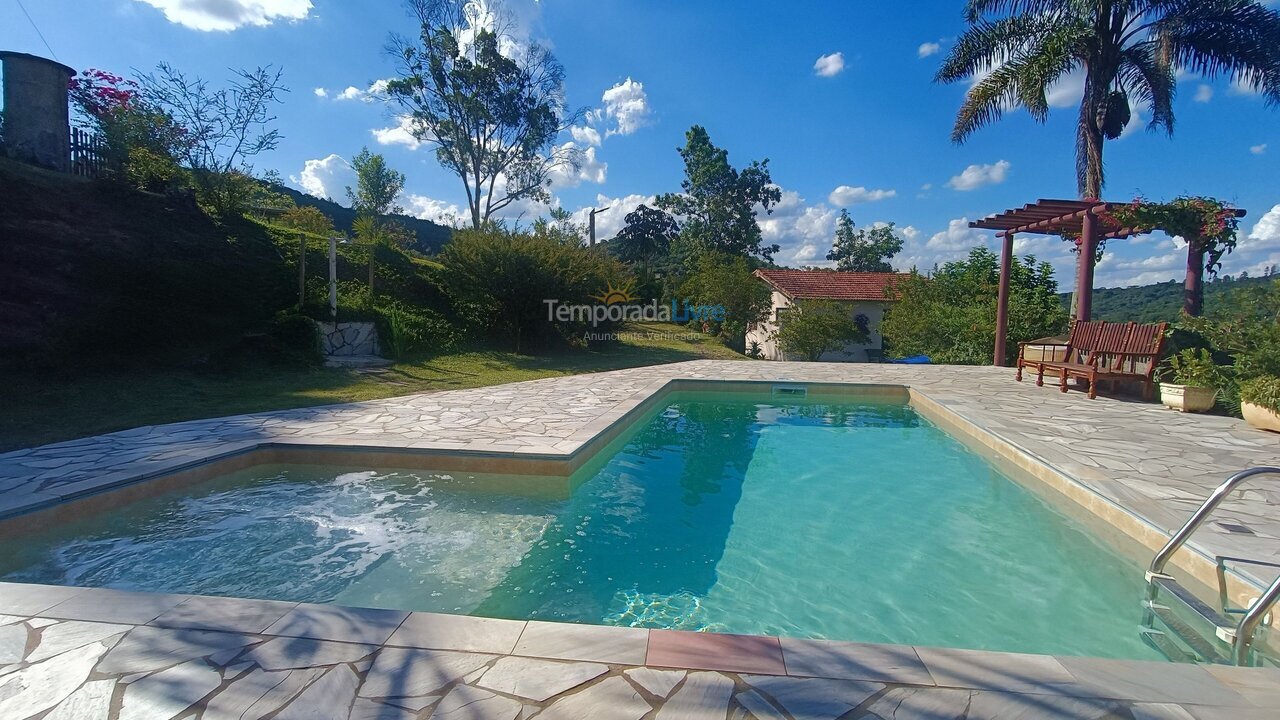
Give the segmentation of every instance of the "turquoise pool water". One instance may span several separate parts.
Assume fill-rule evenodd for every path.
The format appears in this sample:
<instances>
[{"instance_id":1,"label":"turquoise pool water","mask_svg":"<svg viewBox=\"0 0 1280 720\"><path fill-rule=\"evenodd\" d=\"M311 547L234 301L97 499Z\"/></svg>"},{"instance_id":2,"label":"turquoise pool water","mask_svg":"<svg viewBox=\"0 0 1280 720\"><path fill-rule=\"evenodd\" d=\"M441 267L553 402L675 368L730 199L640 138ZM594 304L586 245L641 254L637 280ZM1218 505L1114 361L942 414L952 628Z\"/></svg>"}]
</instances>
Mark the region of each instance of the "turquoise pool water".
<instances>
[{"instance_id":1,"label":"turquoise pool water","mask_svg":"<svg viewBox=\"0 0 1280 720\"><path fill-rule=\"evenodd\" d=\"M570 494L563 479L292 466L259 467L61 527L16 544L0 565L6 580L292 600L562 621L1126 658L1157 658L1138 638L1142 571L904 405L841 401L784 401L737 393L676 393L604 458L572 479Z\"/></svg>"}]
</instances>

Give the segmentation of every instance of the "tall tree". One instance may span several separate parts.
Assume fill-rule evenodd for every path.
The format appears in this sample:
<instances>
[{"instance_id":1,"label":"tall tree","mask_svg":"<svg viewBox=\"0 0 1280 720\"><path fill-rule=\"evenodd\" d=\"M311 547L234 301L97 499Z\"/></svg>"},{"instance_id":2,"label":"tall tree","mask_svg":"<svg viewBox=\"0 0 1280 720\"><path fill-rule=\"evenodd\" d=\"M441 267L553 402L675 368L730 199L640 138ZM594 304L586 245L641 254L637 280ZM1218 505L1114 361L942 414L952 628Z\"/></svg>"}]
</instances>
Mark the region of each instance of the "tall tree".
<instances>
[{"instance_id":1,"label":"tall tree","mask_svg":"<svg viewBox=\"0 0 1280 720\"><path fill-rule=\"evenodd\" d=\"M661 210L642 204L624 217L624 226L609 243L609 247L613 254L622 261L628 263L646 262L666 254L679 232L679 227L674 218Z\"/></svg>"},{"instance_id":2,"label":"tall tree","mask_svg":"<svg viewBox=\"0 0 1280 720\"><path fill-rule=\"evenodd\" d=\"M201 199L217 214L227 214L242 210L255 185L251 180L253 157L277 147L282 136L274 126L274 107L288 90L281 84L282 70L269 66L233 71L236 78L221 88L214 88L202 78L187 75L170 65L161 62L154 72L141 77L142 95L151 105L168 114L183 130L183 141L180 145L180 159L191 169Z\"/></svg>"},{"instance_id":3,"label":"tall tree","mask_svg":"<svg viewBox=\"0 0 1280 720\"><path fill-rule=\"evenodd\" d=\"M1228 77L1259 89L1271 105L1280 103L1280 14L1256 0L968 0L965 17L969 27L955 44L934 79L947 84L977 78L960 109L951 135L954 142L964 142L974 131L999 119L1007 108L1022 106L1039 122L1045 122L1049 109L1047 90L1071 71L1085 74L1076 130L1077 190L1083 198L1099 198L1104 184L1103 151L1105 140L1118 138L1131 118L1133 103L1151 107L1150 129L1173 133L1176 72L1181 69L1209 78Z\"/></svg>"},{"instance_id":4,"label":"tall tree","mask_svg":"<svg viewBox=\"0 0 1280 720\"><path fill-rule=\"evenodd\" d=\"M434 144L438 161L463 181L473 227L480 228L495 213L521 200L548 201L552 174L581 168L582 152L572 143L556 144L557 137L580 119L583 111L569 112L564 105L564 69L551 52L539 44L516 37L501 6L453 0L409 0L409 7L421 27L417 39L393 36L389 50L398 63L398 77L387 84L387 94L405 110L407 127L417 140Z\"/></svg>"},{"instance_id":5,"label":"tall tree","mask_svg":"<svg viewBox=\"0 0 1280 720\"><path fill-rule=\"evenodd\" d=\"M778 245L762 246L763 237L756 219L756 206L763 208L766 214L771 214L773 205L781 200L781 190L772 183L768 168L768 160L754 161L741 172L728 163L727 151L714 145L703 127L695 125L686 134L687 144L679 151L684 161L686 178L682 181L682 192L663 194L656 199L657 207L682 218L680 238L694 254L709 250L742 257L758 256L768 259L780 249Z\"/></svg>"},{"instance_id":6,"label":"tall tree","mask_svg":"<svg viewBox=\"0 0 1280 720\"><path fill-rule=\"evenodd\" d=\"M914 270L896 286L899 297L881 324L881 330L893 356L928 355L934 362L948 364L989 364L995 337L1000 259L988 249L978 247L971 250L968 258L933 268L931 276L926 277ZM1027 256L1021 259L1015 257L1011 264L1007 361L1012 361L1017 354L1017 343L1056 334L1064 328L1066 319L1057 294L1057 286L1051 265Z\"/></svg>"},{"instance_id":7,"label":"tall tree","mask_svg":"<svg viewBox=\"0 0 1280 720\"><path fill-rule=\"evenodd\" d=\"M893 266L887 261L902 250L903 241L894 231L894 223L876 224L869 228L857 229L847 211L843 209L837 222L836 236L832 249L827 256L827 260L836 261L838 270L845 271L872 272L893 272Z\"/></svg>"},{"instance_id":8,"label":"tall tree","mask_svg":"<svg viewBox=\"0 0 1280 720\"><path fill-rule=\"evenodd\" d=\"M352 159L351 164L357 175L357 184L355 188L348 186L345 191L353 207L359 214L369 214L377 216L401 212L403 208L395 204L406 182L405 175L389 167L381 154L374 154L366 147Z\"/></svg>"}]
</instances>

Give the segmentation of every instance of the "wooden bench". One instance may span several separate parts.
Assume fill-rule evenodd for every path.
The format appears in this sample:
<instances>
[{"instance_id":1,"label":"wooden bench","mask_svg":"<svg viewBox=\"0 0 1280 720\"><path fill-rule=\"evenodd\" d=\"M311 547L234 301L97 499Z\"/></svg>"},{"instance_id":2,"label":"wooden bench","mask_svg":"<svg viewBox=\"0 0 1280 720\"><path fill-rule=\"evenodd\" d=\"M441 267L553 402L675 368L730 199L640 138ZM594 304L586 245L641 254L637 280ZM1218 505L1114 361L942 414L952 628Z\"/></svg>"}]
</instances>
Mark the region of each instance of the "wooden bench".
<instances>
[{"instance_id":1,"label":"wooden bench","mask_svg":"<svg viewBox=\"0 0 1280 720\"><path fill-rule=\"evenodd\" d=\"M1067 392L1067 383L1072 377L1088 382L1088 396L1095 399L1099 383L1106 382L1113 388L1120 382L1143 382L1143 398L1150 400L1154 394L1154 373L1164 346L1167 323L1141 324L1140 323L1076 322L1067 341L1063 360L1029 360L1024 357L1027 343L1021 343L1017 365L1016 380L1021 381L1024 367L1036 369L1037 385L1042 386L1045 373L1057 374L1061 392Z\"/></svg>"}]
</instances>

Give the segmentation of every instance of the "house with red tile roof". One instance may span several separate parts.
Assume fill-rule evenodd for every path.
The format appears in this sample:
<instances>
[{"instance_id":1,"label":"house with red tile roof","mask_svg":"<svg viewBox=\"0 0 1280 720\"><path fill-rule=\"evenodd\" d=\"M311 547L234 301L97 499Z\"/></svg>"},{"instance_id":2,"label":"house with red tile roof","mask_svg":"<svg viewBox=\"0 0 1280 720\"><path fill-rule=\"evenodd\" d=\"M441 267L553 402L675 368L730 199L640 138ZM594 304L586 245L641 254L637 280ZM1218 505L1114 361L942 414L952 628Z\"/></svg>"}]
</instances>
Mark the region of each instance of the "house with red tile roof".
<instances>
[{"instance_id":1,"label":"house with red tile roof","mask_svg":"<svg viewBox=\"0 0 1280 720\"><path fill-rule=\"evenodd\" d=\"M759 269L753 275L770 287L772 300L769 312L765 320L749 327L746 338L747 351L757 348L765 359L776 360L797 359L785 357L773 337L797 302L807 300L830 300L847 304L851 318L868 333L868 342L851 344L843 349L825 354L819 360L857 362L878 361L883 355L883 342L878 328L885 311L897 299L896 284L907 274L783 269Z\"/></svg>"}]
</instances>

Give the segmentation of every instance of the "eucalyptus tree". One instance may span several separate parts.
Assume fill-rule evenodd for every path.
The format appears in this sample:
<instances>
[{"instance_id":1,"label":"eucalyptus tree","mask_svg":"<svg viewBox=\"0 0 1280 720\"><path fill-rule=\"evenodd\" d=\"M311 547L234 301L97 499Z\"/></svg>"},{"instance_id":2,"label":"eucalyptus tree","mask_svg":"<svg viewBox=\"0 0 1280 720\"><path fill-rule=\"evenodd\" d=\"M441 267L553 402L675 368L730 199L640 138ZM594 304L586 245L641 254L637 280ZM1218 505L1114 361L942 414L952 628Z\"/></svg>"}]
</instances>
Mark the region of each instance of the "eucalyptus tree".
<instances>
[{"instance_id":1,"label":"eucalyptus tree","mask_svg":"<svg viewBox=\"0 0 1280 720\"><path fill-rule=\"evenodd\" d=\"M1131 119L1135 104L1150 107L1149 129L1173 133L1175 117L1173 107L1178 71L1194 73L1208 79L1225 76L1261 93L1269 105L1280 103L1280 13L1257 0L968 0L964 15L969 27L957 41L934 78L945 84L976 78L957 114L951 138L962 143L974 132L1000 118L1006 110L1020 106L1042 123L1049 113L1048 90L1070 72L1083 73L1084 85L1076 131L1076 164L1078 193L1085 198L1099 198L1104 184L1103 144L1119 137Z\"/></svg>"},{"instance_id":2,"label":"eucalyptus tree","mask_svg":"<svg viewBox=\"0 0 1280 720\"><path fill-rule=\"evenodd\" d=\"M397 77L387 83L387 95L404 109L404 127L420 142L434 145L438 162L463 181L473 227L480 228L498 211L521 201L548 202L551 180L558 172L576 173L582 162L582 151L571 143L557 144L557 137L580 119L582 111L568 112L564 100L564 68L547 48L522 37L500 5L459 0L409 0L408 5L420 27L416 38L393 36L388 50L397 62Z\"/></svg>"}]
</instances>

